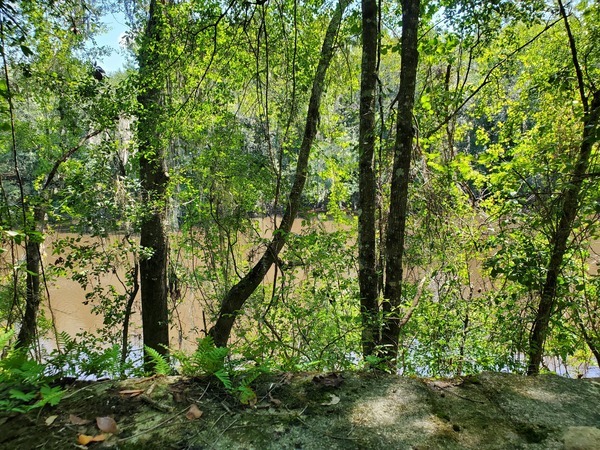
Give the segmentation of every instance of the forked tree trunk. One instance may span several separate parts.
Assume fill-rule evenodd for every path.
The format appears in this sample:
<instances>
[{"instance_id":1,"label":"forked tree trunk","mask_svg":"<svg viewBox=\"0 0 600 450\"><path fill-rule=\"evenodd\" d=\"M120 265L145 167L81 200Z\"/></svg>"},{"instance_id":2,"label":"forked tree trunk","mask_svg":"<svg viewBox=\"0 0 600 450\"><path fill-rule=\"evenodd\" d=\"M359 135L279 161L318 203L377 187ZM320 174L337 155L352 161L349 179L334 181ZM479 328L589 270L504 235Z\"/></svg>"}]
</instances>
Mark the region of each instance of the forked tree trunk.
<instances>
[{"instance_id":1,"label":"forked tree trunk","mask_svg":"<svg viewBox=\"0 0 600 450\"><path fill-rule=\"evenodd\" d=\"M375 133L375 106L377 75L378 30L378 11L377 0L362 0L362 51L361 74L359 139L358 151L359 155L359 208L358 229L359 275L360 301L362 324L362 345L364 357L373 354L379 338L378 276L376 262L376 239L375 224L376 190L374 167Z\"/></svg>"},{"instance_id":2,"label":"forked tree trunk","mask_svg":"<svg viewBox=\"0 0 600 450\"><path fill-rule=\"evenodd\" d=\"M340 0L327 29L313 82L303 139L298 156L294 182L292 186L282 220L263 256L241 280L231 288L222 300L217 320L209 332L217 346L226 346L230 336L232 328L246 301L259 285L275 261L285 243L300 206L301 198L308 172L308 163L311 149L316 135L320 117L320 104L325 82L326 73L334 53L335 40L341 23L344 11L350 0Z\"/></svg>"},{"instance_id":3,"label":"forked tree trunk","mask_svg":"<svg viewBox=\"0 0 600 450\"><path fill-rule=\"evenodd\" d=\"M418 61L417 37L420 9L420 0L402 0L402 32L400 84L398 96L398 107L393 169L391 185L390 204L386 242L386 276L382 309L384 315L381 342L381 354L392 367L397 357L399 336L402 320L400 316L401 311L403 279L403 262L405 235L408 206L409 175L413 141L415 132L413 126L413 113Z\"/></svg>"},{"instance_id":4,"label":"forked tree trunk","mask_svg":"<svg viewBox=\"0 0 600 450\"><path fill-rule=\"evenodd\" d=\"M140 236L140 246L151 251L151 257L140 257L140 284L142 311L143 343L161 354L167 354L169 341L167 270L168 253L169 249L166 222L167 207L165 195L168 184L168 178L165 159L166 145L160 130L165 120L164 105L165 76L162 62L164 58L161 47L164 43L164 22L169 0L152 0L150 4L149 17L139 55L140 91L138 98L140 109L137 126L139 143L140 163L140 175L142 191L142 199L147 209L142 221Z\"/></svg>"}]
</instances>

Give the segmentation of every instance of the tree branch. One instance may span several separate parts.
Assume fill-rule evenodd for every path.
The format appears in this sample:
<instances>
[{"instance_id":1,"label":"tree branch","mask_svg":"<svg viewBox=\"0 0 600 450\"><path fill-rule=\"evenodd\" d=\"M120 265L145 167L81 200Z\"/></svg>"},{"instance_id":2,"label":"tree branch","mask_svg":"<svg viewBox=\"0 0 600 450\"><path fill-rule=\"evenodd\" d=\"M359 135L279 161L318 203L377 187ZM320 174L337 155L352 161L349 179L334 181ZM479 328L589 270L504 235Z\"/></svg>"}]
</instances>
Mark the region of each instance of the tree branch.
<instances>
[{"instance_id":1,"label":"tree branch","mask_svg":"<svg viewBox=\"0 0 600 450\"><path fill-rule=\"evenodd\" d=\"M61 164L65 162L91 138L99 134L104 130L100 129L89 133L80 139L79 143L68 150L57 160L49 173L43 186L42 190L46 190L50 185L54 179L59 168Z\"/></svg>"}]
</instances>

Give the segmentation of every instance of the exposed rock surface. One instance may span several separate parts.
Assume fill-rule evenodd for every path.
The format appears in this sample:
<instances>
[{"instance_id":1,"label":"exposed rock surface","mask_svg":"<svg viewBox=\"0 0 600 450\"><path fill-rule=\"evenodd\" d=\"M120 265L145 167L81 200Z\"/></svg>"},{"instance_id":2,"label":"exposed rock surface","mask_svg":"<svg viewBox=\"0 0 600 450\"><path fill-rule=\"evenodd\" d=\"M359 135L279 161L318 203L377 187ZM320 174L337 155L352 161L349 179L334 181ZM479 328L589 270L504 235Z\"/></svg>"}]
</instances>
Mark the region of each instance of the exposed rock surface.
<instances>
[{"instance_id":1,"label":"exposed rock surface","mask_svg":"<svg viewBox=\"0 0 600 450\"><path fill-rule=\"evenodd\" d=\"M533 377L492 373L451 380L431 380L362 373L316 377L312 374L282 374L261 378L253 386L257 396L255 405L245 407L233 396L225 392L216 379L191 379L168 377L96 383L72 387L64 400L57 407L24 415L0 416L0 449L46 448L51 449L77 448L79 435L98 436L103 434L97 427L96 417L113 417L118 426L119 435L104 434L102 442L88 443L89 448L152 449L436 449L536 449L600 450L600 381L596 379L568 379L552 375ZM92 420L87 424L81 424L72 417Z\"/></svg>"}]
</instances>

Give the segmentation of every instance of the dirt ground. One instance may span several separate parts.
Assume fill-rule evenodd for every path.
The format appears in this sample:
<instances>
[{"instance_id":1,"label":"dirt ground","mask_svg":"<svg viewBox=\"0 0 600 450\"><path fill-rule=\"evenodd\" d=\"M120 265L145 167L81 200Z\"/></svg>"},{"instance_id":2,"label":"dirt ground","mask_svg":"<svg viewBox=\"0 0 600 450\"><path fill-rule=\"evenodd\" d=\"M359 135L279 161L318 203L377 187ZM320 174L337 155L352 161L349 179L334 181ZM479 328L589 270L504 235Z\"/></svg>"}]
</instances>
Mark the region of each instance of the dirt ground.
<instances>
[{"instance_id":1,"label":"dirt ground","mask_svg":"<svg viewBox=\"0 0 600 450\"><path fill-rule=\"evenodd\" d=\"M252 386L257 398L244 405L234 396L226 392L216 378L196 379L177 377L158 377L73 384L58 406L23 414L0 415L0 449L68 449L72 448L157 449L316 449L540 449L600 450L600 379L569 379L551 375L532 377L494 373L449 380L418 379L371 373L317 374L301 373L283 373L261 377Z\"/></svg>"}]
</instances>

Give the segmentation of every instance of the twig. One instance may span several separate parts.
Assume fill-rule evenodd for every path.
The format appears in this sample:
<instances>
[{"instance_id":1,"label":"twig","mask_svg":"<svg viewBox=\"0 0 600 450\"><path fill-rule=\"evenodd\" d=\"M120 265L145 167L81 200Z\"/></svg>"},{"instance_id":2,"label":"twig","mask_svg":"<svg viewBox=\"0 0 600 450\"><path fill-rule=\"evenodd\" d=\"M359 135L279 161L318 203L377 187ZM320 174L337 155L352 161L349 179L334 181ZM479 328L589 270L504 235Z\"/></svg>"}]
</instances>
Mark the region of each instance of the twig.
<instances>
[{"instance_id":1,"label":"twig","mask_svg":"<svg viewBox=\"0 0 600 450\"><path fill-rule=\"evenodd\" d=\"M140 436L156 429L162 426L173 419L189 410L189 405L183 409L157 424L149 428L131 436L124 438L122 438L117 441L122 442L123 442Z\"/></svg>"},{"instance_id":2,"label":"twig","mask_svg":"<svg viewBox=\"0 0 600 450\"><path fill-rule=\"evenodd\" d=\"M323 433L327 436L333 439L344 440L355 441L359 439L357 438L341 436L338 436L328 433Z\"/></svg>"},{"instance_id":3,"label":"twig","mask_svg":"<svg viewBox=\"0 0 600 450\"><path fill-rule=\"evenodd\" d=\"M98 384L110 382L115 381L114 380L110 380L98 381L94 382L77 390L76 390L70 394L63 397L62 396L62 400L64 400L73 396L85 390L90 389L90 388L98 385Z\"/></svg>"},{"instance_id":4,"label":"twig","mask_svg":"<svg viewBox=\"0 0 600 450\"><path fill-rule=\"evenodd\" d=\"M471 402L480 404L484 404L487 402L476 400L474 400L456 393L445 388L440 386L434 386L436 385L432 386L437 389L442 390L451 394L452 394L457 397Z\"/></svg>"},{"instance_id":5,"label":"twig","mask_svg":"<svg viewBox=\"0 0 600 450\"><path fill-rule=\"evenodd\" d=\"M214 447L223 434L231 428L239 419L234 419L227 427L222 430L216 438L213 443L209 448L210 449L214 448Z\"/></svg>"},{"instance_id":6,"label":"twig","mask_svg":"<svg viewBox=\"0 0 600 450\"><path fill-rule=\"evenodd\" d=\"M211 427L212 430L221 419L222 418L227 414L229 413L226 412L224 413L222 413L213 424Z\"/></svg>"},{"instance_id":7,"label":"twig","mask_svg":"<svg viewBox=\"0 0 600 450\"><path fill-rule=\"evenodd\" d=\"M168 412L166 413L172 412L174 408L170 406L153 399L148 395L146 394L142 394L141 396L140 394L140 399L147 404L157 410L163 412Z\"/></svg>"}]
</instances>

